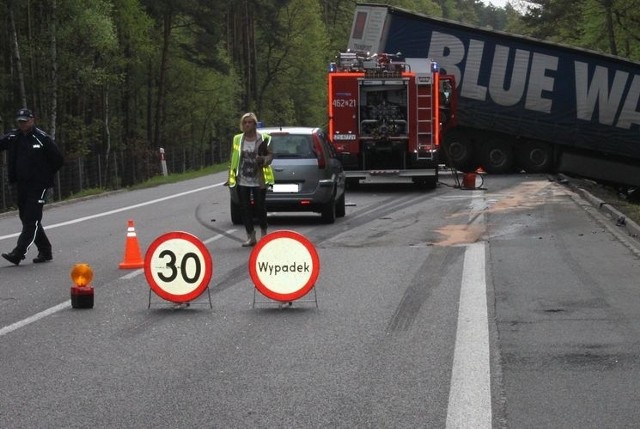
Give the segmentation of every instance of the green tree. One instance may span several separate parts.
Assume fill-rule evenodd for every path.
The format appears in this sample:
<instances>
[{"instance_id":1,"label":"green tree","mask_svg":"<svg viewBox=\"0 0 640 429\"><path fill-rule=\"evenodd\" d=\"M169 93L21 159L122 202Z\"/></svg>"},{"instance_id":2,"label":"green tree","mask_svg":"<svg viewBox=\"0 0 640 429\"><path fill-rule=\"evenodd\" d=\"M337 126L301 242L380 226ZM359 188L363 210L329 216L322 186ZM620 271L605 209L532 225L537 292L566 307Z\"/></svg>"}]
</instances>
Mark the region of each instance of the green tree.
<instances>
[{"instance_id":1,"label":"green tree","mask_svg":"<svg viewBox=\"0 0 640 429\"><path fill-rule=\"evenodd\" d=\"M59 41L64 42L58 44L58 89L61 95L60 103L65 106L64 112L61 116L60 135L66 154L86 154L94 150L99 152L102 148L102 133L106 124L103 101L109 97L109 87L119 84L119 76L114 72L113 65L119 62L119 50L116 31L112 18L112 6L110 2L102 0L69 0L59 3L57 10L58 30L56 36Z\"/></svg>"},{"instance_id":2,"label":"green tree","mask_svg":"<svg viewBox=\"0 0 640 429\"><path fill-rule=\"evenodd\" d=\"M640 1L634 0L586 0L582 12L583 31L580 45L615 55L638 59L638 43L640 36L640 31L637 25L640 20Z\"/></svg>"},{"instance_id":3,"label":"green tree","mask_svg":"<svg viewBox=\"0 0 640 429\"><path fill-rule=\"evenodd\" d=\"M259 28L264 29L258 33L258 53L257 57L259 73L256 102L256 111L269 123L278 124L297 124L308 125L324 123L326 115L326 94L324 90L324 83L326 79L328 42L322 22L318 3L314 0L292 0L278 8L272 8L269 14L258 17Z\"/></svg>"},{"instance_id":4,"label":"green tree","mask_svg":"<svg viewBox=\"0 0 640 429\"><path fill-rule=\"evenodd\" d=\"M355 2L342 0L320 0L320 5L322 17L322 21L325 27L328 41L328 52L330 55L345 49L351 28L355 6Z\"/></svg>"},{"instance_id":5,"label":"green tree","mask_svg":"<svg viewBox=\"0 0 640 429\"><path fill-rule=\"evenodd\" d=\"M540 0L530 0L530 5L522 18L523 28L527 34L537 38L559 42L630 58L638 58L638 41L640 37L640 31L638 25L640 21L640 0L566 0L562 1Z\"/></svg>"},{"instance_id":6,"label":"green tree","mask_svg":"<svg viewBox=\"0 0 640 429\"><path fill-rule=\"evenodd\" d=\"M549 40L571 44L576 44L582 38L582 10L584 6L584 0L566 0L562 1L544 0L531 0L526 12L522 19L528 35L543 40Z\"/></svg>"}]
</instances>

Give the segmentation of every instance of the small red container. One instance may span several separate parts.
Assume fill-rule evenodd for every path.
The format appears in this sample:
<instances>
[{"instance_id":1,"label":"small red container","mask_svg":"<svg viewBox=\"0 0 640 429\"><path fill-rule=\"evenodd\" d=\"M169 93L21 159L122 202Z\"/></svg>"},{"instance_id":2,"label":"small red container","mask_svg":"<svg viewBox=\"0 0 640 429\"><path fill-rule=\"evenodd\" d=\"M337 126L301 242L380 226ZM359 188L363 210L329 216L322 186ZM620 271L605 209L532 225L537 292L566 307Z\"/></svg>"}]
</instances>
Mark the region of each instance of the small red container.
<instances>
[{"instance_id":1,"label":"small red container","mask_svg":"<svg viewBox=\"0 0 640 429\"><path fill-rule=\"evenodd\" d=\"M463 178L463 188L466 189L476 189L476 174L474 173L464 173Z\"/></svg>"}]
</instances>

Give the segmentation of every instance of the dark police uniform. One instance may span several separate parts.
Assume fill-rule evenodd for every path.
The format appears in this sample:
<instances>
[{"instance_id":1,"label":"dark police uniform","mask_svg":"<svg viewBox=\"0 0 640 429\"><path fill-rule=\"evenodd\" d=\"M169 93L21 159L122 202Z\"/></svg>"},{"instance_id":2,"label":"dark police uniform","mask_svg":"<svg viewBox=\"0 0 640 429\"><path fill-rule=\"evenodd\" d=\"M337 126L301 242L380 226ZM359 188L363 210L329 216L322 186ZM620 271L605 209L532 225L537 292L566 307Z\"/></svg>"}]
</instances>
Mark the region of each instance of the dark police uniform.
<instances>
[{"instance_id":1,"label":"dark police uniform","mask_svg":"<svg viewBox=\"0 0 640 429\"><path fill-rule=\"evenodd\" d=\"M54 175L62 167L64 160L59 148L43 130L33 126L26 134L18 129L13 130L0 138L0 151L7 150L8 156L8 172L9 182L17 186L17 203L22 224L22 230L14 250L8 254L1 254L4 258L17 265L23 260L31 244L35 244L39 252L33 262L45 262L52 259L52 253L51 244L48 239L41 224L44 203L46 202L46 193L49 188L54 186ZM27 109L21 109L18 113L17 118L33 118L33 113Z\"/></svg>"}]
</instances>

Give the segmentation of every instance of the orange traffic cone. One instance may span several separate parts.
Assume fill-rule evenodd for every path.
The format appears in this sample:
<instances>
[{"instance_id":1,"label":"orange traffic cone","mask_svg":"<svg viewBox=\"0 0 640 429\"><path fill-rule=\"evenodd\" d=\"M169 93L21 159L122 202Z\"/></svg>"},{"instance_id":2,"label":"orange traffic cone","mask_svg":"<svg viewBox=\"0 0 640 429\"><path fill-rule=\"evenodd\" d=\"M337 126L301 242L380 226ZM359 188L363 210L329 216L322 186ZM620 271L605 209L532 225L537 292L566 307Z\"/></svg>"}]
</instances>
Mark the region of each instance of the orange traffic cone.
<instances>
[{"instance_id":1,"label":"orange traffic cone","mask_svg":"<svg viewBox=\"0 0 640 429\"><path fill-rule=\"evenodd\" d=\"M141 255L141 252L134 226L134 221L129 219L125 247L125 253L124 260L119 265L119 269L135 269L144 267L144 261Z\"/></svg>"}]
</instances>

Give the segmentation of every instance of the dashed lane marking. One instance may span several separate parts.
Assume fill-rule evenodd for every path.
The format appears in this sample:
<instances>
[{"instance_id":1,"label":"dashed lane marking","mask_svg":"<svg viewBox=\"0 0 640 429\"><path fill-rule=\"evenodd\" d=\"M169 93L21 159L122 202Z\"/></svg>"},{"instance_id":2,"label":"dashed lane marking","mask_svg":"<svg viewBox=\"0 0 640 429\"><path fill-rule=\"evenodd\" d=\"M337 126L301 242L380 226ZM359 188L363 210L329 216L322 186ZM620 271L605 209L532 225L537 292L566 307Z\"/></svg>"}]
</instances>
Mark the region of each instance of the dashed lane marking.
<instances>
[{"instance_id":1,"label":"dashed lane marking","mask_svg":"<svg viewBox=\"0 0 640 429\"><path fill-rule=\"evenodd\" d=\"M19 321L1 328L0 329L0 337L19 329L53 314L71 307L71 302L69 300L52 307ZM138 269L127 274L119 278L119 280L125 280L133 278L143 273L144 269ZM226 236L223 234L219 234L204 241L205 245ZM231 229L225 232L225 234L229 234L236 231L236 229Z\"/></svg>"},{"instance_id":2,"label":"dashed lane marking","mask_svg":"<svg viewBox=\"0 0 640 429\"><path fill-rule=\"evenodd\" d=\"M45 226L47 230L78 223L126 211L137 208L162 202L187 195L216 187L223 186L224 183L219 183L207 186L171 195L165 197L147 201L145 202L116 209L88 216L82 217L59 223ZM0 236L0 240L17 237L20 233L15 233L2 236Z\"/></svg>"},{"instance_id":3,"label":"dashed lane marking","mask_svg":"<svg viewBox=\"0 0 640 429\"><path fill-rule=\"evenodd\" d=\"M485 272L485 243L480 241L466 245L461 285L457 329L446 423L446 429L466 429L470 428L487 429L492 427L490 356L486 277ZM474 210L484 206L485 202L482 194L476 194L471 202L471 225L484 225L484 215L473 214Z\"/></svg>"}]
</instances>

